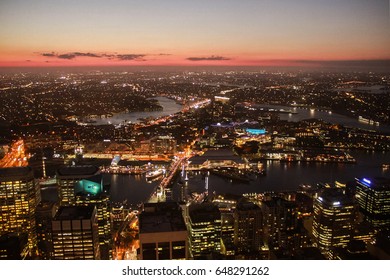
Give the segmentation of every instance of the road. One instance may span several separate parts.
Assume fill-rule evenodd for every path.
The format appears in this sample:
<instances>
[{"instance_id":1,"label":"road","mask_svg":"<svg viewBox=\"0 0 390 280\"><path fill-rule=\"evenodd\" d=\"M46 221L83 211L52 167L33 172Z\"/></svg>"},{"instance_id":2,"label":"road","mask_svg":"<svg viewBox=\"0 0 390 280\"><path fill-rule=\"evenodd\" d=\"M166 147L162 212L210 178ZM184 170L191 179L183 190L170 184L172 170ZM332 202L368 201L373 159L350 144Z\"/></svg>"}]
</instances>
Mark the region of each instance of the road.
<instances>
[{"instance_id":1,"label":"road","mask_svg":"<svg viewBox=\"0 0 390 280\"><path fill-rule=\"evenodd\" d=\"M171 182L175 175L177 171L180 167L182 163L186 158L185 156L182 156L178 157L174 160L173 161L168 170L167 176L163 178L163 179L159 185L156 189L156 191L152 193L151 197L150 197L148 202L152 203L162 201L166 200L165 199L165 190L167 187Z\"/></svg>"},{"instance_id":2,"label":"road","mask_svg":"<svg viewBox=\"0 0 390 280\"><path fill-rule=\"evenodd\" d=\"M25 153L25 149L24 142L23 140L18 140L12 144L10 151L0 160L0 168L17 167L27 166L28 164L28 159Z\"/></svg>"}]
</instances>

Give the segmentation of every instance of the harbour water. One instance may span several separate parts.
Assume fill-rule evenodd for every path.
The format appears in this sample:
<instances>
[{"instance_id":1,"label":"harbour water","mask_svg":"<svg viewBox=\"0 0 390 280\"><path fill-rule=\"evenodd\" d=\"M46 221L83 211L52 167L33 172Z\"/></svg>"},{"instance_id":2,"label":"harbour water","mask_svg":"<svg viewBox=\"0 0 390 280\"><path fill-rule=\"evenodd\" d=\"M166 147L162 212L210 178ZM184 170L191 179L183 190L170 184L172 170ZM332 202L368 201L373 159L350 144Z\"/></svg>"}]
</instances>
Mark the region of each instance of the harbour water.
<instances>
[{"instance_id":1,"label":"harbour water","mask_svg":"<svg viewBox=\"0 0 390 280\"><path fill-rule=\"evenodd\" d=\"M275 191L297 190L300 184L315 184L320 182L334 184L335 180L345 183L354 180L355 177L390 177L390 169L382 169L382 164L390 161L390 153L358 151L349 151L357 159L357 164L319 163L281 163L277 161L269 161L265 162L267 176L260 176L256 179L248 183L244 182L235 182L217 175L209 175L209 192L240 194L256 192ZM144 175L116 175L104 174L105 182L111 182L111 197L112 201L120 202L126 199L129 203L136 204L145 201L160 181L155 181L151 183L147 183ZM204 190L205 184L205 180L204 175L193 173L189 174L188 189L189 192L200 192ZM177 197L180 190L175 183L173 197Z\"/></svg>"},{"instance_id":2,"label":"harbour water","mask_svg":"<svg viewBox=\"0 0 390 280\"><path fill-rule=\"evenodd\" d=\"M126 201L130 204L137 204L141 202L145 202L149 198L151 194L159 183L159 180L152 181L146 180L145 175L133 175L111 174L103 174L104 182L110 183L110 191L111 201L116 202L121 202Z\"/></svg>"},{"instance_id":3,"label":"harbour water","mask_svg":"<svg viewBox=\"0 0 390 280\"><path fill-rule=\"evenodd\" d=\"M357 119L343 115L324 110L318 110L316 109L312 110L303 108L274 105L260 104L259 103L259 107L261 107L278 110L282 109L286 111L291 111L293 114L285 113L280 114L280 119L289 121L296 122L306 119L311 119L313 118L320 119L327 122L335 124L339 124L347 127L358 128L368 130L377 131L383 133L390 133L390 126L385 125L381 124L378 126L369 124L362 122Z\"/></svg>"},{"instance_id":4,"label":"harbour water","mask_svg":"<svg viewBox=\"0 0 390 280\"><path fill-rule=\"evenodd\" d=\"M320 182L333 184L336 180L344 183L353 181L355 177L390 177L390 169L386 169L382 168L382 164L390 162L390 152L348 151L357 160L357 164L329 163L282 163L278 161L265 161L266 176L260 176L248 183L244 182L236 182L213 174L209 175L209 192L240 194L256 192L273 191L289 191L297 190L300 184L315 184ZM145 175L103 174L104 182L110 184L110 193L112 202L121 202L126 201L130 204L137 204L146 201L159 183L160 180L150 182L146 180ZM189 192L200 192L204 191L205 185L205 180L204 175L193 173L189 174L188 189ZM48 189L43 191L42 198L50 200L55 200L56 194L56 190L52 189ZM178 197L180 190L177 184L174 183L173 196Z\"/></svg>"},{"instance_id":5,"label":"harbour water","mask_svg":"<svg viewBox=\"0 0 390 280\"><path fill-rule=\"evenodd\" d=\"M158 100L159 105L163 107L162 111L141 112L119 113L114 115L114 116L106 118L99 119L94 119L94 125L98 125L111 124L116 125L124 123L124 122L139 123L140 119L151 118L158 118L162 116L165 116L177 113L182 109L182 105L178 104L173 100L163 96L159 96L154 98L154 99Z\"/></svg>"}]
</instances>

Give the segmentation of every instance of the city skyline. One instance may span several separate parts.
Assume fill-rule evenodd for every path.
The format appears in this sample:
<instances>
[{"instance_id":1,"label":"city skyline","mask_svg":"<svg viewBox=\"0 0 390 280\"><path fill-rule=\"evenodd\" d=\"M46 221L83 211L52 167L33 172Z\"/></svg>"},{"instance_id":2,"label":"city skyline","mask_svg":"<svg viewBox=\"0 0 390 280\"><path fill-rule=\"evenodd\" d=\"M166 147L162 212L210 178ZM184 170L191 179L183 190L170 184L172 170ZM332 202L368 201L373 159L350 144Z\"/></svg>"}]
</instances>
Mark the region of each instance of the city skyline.
<instances>
[{"instance_id":1,"label":"city skyline","mask_svg":"<svg viewBox=\"0 0 390 280\"><path fill-rule=\"evenodd\" d=\"M65 259L143 260L188 259L232 260L315 259L389 259L390 159L389 79L389 74L370 72L341 72L227 71L222 73L213 71L121 71L29 72L19 68L19 73L2 74L0 93L0 203L0 259ZM22 219L28 222L22 224L14 222Z\"/></svg>"},{"instance_id":2,"label":"city skyline","mask_svg":"<svg viewBox=\"0 0 390 280\"><path fill-rule=\"evenodd\" d=\"M73 66L256 66L344 67L381 66L389 66L390 50L386 46L390 45L389 23L389 2L384 0L372 1L231 1L196 2L182 1L81 1L43 1L4 1L0 4L2 28L0 30L0 67L48 67Z\"/></svg>"},{"instance_id":3,"label":"city skyline","mask_svg":"<svg viewBox=\"0 0 390 280\"><path fill-rule=\"evenodd\" d=\"M93 0L5 0L0 2L0 178L0 260L212 260L213 268L186 269L186 275L247 276L276 274L274 265L263 264L266 260L390 260L390 0L217 0L211 1ZM128 266L122 270L122 275L137 276L144 274ZM167 275L177 275L168 269ZM142 270L156 271L145 266Z\"/></svg>"}]
</instances>

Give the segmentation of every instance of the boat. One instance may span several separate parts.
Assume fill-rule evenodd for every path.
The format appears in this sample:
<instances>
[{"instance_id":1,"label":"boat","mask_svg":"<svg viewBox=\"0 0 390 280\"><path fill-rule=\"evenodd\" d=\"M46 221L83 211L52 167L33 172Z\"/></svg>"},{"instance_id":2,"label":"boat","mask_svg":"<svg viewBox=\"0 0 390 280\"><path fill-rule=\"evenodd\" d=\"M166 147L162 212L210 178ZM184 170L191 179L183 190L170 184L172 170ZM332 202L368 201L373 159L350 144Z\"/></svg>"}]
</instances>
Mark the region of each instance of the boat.
<instances>
[{"instance_id":1,"label":"boat","mask_svg":"<svg viewBox=\"0 0 390 280\"><path fill-rule=\"evenodd\" d=\"M163 170L161 169L157 169L159 170L151 171L147 172L146 175L146 179L149 180L156 178L162 175L163 175Z\"/></svg>"},{"instance_id":2,"label":"boat","mask_svg":"<svg viewBox=\"0 0 390 280\"><path fill-rule=\"evenodd\" d=\"M235 170L221 169L214 169L210 171L212 172L211 173L216 175L230 179L235 181L239 181L248 183L251 181L249 177L247 175L239 173L239 172Z\"/></svg>"}]
</instances>

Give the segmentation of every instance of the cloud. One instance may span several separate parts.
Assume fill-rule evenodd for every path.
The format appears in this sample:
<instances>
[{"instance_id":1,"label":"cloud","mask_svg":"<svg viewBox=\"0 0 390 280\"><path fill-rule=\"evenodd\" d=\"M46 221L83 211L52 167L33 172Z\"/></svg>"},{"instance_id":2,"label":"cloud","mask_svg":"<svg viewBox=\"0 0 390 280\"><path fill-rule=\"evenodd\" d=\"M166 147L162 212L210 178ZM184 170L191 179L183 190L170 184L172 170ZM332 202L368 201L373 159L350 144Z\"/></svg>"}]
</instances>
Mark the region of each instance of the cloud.
<instances>
[{"instance_id":1,"label":"cloud","mask_svg":"<svg viewBox=\"0 0 390 280\"><path fill-rule=\"evenodd\" d=\"M47 57L53 57L58 56L56 54L52 52L53 53L43 53L40 55Z\"/></svg>"},{"instance_id":2,"label":"cloud","mask_svg":"<svg viewBox=\"0 0 390 280\"><path fill-rule=\"evenodd\" d=\"M77 56L76 55L72 53L67 53L69 54L64 54L58 55L55 57L62 59L70 59L68 60L73 59Z\"/></svg>"},{"instance_id":3,"label":"cloud","mask_svg":"<svg viewBox=\"0 0 390 280\"><path fill-rule=\"evenodd\" d=\"M68 53L64 54L56 55L57 58L64 59L73 59L77 57L89 57L98 58L102 57L102 55L94 53L88 52L87 53L81 52L71 52L73 53Z\"/></svg>"},{"instance_id":4,"label":"cloud","mask_svg":"<svg viewBox=\"0 0 390 280\"><path fill-rule=\"evenodd\" d=\"M211 55L213 56L205 57L190 57L186 58L187 60L194 61L217 61L230 60L230 58L225 57L221 56L217 56Z\"/></svg>"},{"instance_id":5,"label":"cloud","mask_svg":"<svg viewBox=\"0 0 390 280\"><path fill-rule=\"evenodd\" d=\"M91 53L89 52L87 53L77 52L72 53L76 56L91 57L101 57L103 56L95 53Z\"/></svg>"},{"instance_id":6,"label":"cloud","mask_svg":"<svg viewBox=\"0 0 390 280\"><path fill-rule=\"evenodd\" d=\"M146 61L146 59L144 59L146 55L144 54L125 54L107 53L103 53L81 52L72 52L60 54L52 52L50 53L41 53L39 54L45 57L50 57L62 59L71 60L78 57L104 58L111 60L116 59L120 61L129 61L133 60L142 61Z\"/></svg>"},{"instance_id":7,"label":"cloud","mask_svg":"<svg viewBox=\"0 0 390 280\"><path fill-rule=\"evenodd\" d=\"M50 53L41 53L39 54L45 57L53 57L62 59L66 59L70 60L75 58L78 57L92 57L97 58L102 57L102 55L94 53L88 52L87 53L81 52L73 52L61 54L60 54L52 52Z\"/></svg>"},{"instance_id":8,"label":"cloud","mask_svg":"<svg viewBox=\"0 0 390 280\"><path fill-rule=\"evenodd\" d=\"M123 60L121 61L128 60L138 60L142 59L147 55L143 54L118 54L114 56L116 57L115 58L119 59L117 60Z\"/></svg>"}]
</instances>

